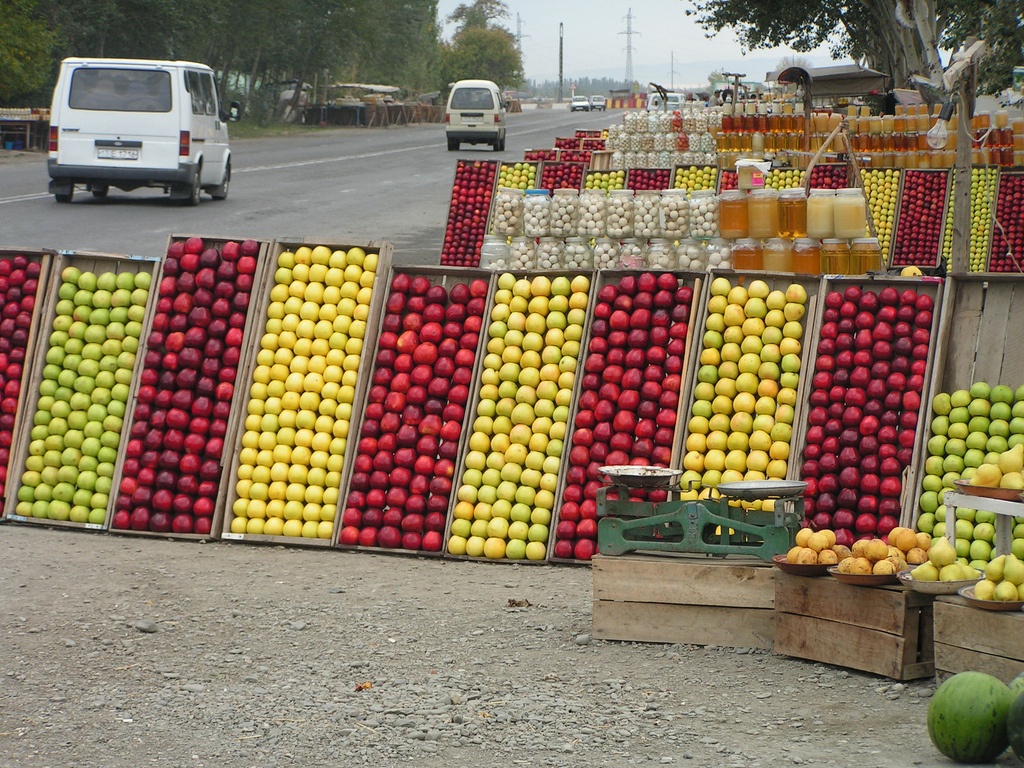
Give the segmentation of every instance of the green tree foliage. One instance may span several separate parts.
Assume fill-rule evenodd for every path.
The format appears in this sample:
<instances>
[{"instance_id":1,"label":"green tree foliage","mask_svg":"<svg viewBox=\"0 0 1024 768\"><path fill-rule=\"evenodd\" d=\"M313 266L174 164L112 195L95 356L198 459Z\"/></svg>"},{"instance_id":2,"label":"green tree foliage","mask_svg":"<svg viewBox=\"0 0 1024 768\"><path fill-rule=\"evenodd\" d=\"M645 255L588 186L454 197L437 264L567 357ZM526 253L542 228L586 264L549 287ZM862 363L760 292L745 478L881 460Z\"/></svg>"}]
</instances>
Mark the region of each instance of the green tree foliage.
<instances>
[{"instance_id":1,"label":"green tree foliage","mask_svg":"<svg viewBox=\"0 0 1024 768\"><path fill-rule=\"evenodd\" d=\"M897 0L855 0L843 3L824 3L813 0L696 0L693 9L685 12L711 33L732 29L747 49L788 46L802 53L827 43L833 56L863 59L871 66L891 75L896 86L906 87L912 74L933 75L937 73L937 52L922 40L921 28L937 27L937 42L945 49L957 48L969 34L985 38L994 51L981 66L981 81L993 90L1009 84L1010 70L1006 62L1021 59L1024 42L1022 10L1019 0L934 0L902 1L906 17L915 11L929 23L907 26L897 23Z\"/></svg>"},{"instance_id":2,"label":"green tree foliage","mask_svg":"<svg viewBox=\"0 0 1024 768\"><path fill-rule=\"evenodd\" d=\"M456 23L460 31L470 28L485 28L497 26L494 22L508 18L509 12L506 5L500 0L475 0L470 4L461 4L448 16L448 21Z\"/></svg>"},{"instance_id":3,"label":"green tree foliage","mask_svg":"<svg viewBox=\"0 0 1024 768\"><path fill-rule=\"evenodd\" d=\"M41 85L52 89L60 59L72 56L184 59L206 63L216 70L224 97L271 104L288 81L324 84L340 81L384 82L411 92L437 89L441 47L437 18L437 0L74 0L4 0L0 24L17 23L18 14L7 14L8 5L36 7L40 26L38 35L18 34L18 39L31 39L47 47ZM0 43L0 62L11 47Z\"/></svg>"},{"instance_id":4,"label":"green tree foliage","mask_svg":"<svg viewBox=\"0 0 1024 768\"><path fill-rule=\"evenodd\" d=\"M472 27L464 29L455 35L451 43L442 46L441 57L441 79L444 84L463 79L484 79L491 80L504 87L513 87L522 82L523 76L521 57L515 45L515 38L505 29Z\"/></svg>"},{"instance_id":5,"label":"green tree foliage","mask_svg":"<svg viewBox=\"0 0 1024 768\"><path fill-rule=\"evenodd\" d=\"M0 16L0 101L13 103L20 98L42 87L50 75L54 37L44 22L38 17L33 0L4 0L4 12Z\"/></svg>"}]
</instances>

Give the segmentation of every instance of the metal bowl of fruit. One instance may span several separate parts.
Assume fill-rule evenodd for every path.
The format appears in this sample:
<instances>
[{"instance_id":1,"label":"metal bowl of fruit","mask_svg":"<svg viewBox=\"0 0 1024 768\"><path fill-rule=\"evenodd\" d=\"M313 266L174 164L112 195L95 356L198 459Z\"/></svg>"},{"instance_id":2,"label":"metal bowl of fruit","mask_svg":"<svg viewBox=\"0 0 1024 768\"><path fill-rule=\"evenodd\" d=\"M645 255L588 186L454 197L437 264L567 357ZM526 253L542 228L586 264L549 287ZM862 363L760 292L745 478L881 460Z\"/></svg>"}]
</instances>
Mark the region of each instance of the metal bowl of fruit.
<instances>
[{"instance_id":1,"label":"metal bowl of fruit","mask_svg":"<svg viewBox=\"0 0 1024 768\"><path fill-rule=\"evenodd\" d=\"M1009 489L980 486L971 485L967 480L958 479L954 481L955 488L960 492L969 495L1008 501L1021 501L1022 493L1019 489Z\"/></svg>"},{"instance_id":2,"label":"metal bowl of fruit","mask_svg":"<svg viewBox=\"0 0 1024 768\"><path fill-rule=\"evenodd\" d=\"M984 576L978 569L971 569L978 575L973 578L962 580L945 581L939 580L924 580L912 577L913 569L898 572L897 576L900 582L911 590L926 594L939 595L957 594L963 587L971 587Z\"/></svg>"},{"instance_id":3,"label":"metal bowl of fruit","mask_svg":"<svg viewBox=\"0 0 1024 768\"><path fill-rule=\"evenodd\" d=\"M679 485L679 481L683 474L683 470L649 466L631 465L611 465L599 467L599 471L611 482L617 485L635 488L661 489Z\"/></svg>"},{"instance_id":4,"label":"metal bowl of fruit","mask_svg":"<svg viewBox=\"0 0 1024 768\"><path fill-rule=\"evenodd\" d=\"M1002 601L991 599L980 599L975 596L975 585L974 584L961 588L958 592L959 596L963 598L973 607L991 611L1020 611L1024 606L1024 601Z\"/></svg>"},{"instance_id":5,"label":"metal bowl of fruit","mask_svg":"<svg viewBox=\"0 0 1024 768\"><path fill-rule=\"evenodd\" d=\"M771 561L778 569L787 574L806 577L821 576L827 575L830 564L816 563L812 563L806 564L789 562L786 554L780 554L772 557Z\"/></svg>"},{"instance_id":6,"label":"metal bowl of fruit","mask_svg":"<svg viewBox=\"0 0 1024 768\"><path fill-rule=\"evenodd\" d=\"M899 583L895 572L890 574L856 573L842 572L838 570L839 566L830 566L827 571L839 582L845 584L859 586L881 586Z\"/></svg>"}]
</instances>

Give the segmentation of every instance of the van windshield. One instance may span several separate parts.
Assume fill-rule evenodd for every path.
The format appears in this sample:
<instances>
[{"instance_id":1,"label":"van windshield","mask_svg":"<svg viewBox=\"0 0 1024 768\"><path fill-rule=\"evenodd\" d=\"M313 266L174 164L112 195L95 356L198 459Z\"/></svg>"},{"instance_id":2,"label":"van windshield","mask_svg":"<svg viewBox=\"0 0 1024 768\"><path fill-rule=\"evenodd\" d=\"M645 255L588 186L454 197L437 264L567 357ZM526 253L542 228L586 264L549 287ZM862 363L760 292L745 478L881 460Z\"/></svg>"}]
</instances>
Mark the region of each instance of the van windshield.
<instances>
[{"instance_id":1,"label":"van windshield","mask_svg":"<svg viewBox=\"0 0 1024 768\"><path fill-rule=\"evenodd\" d=\"M485 110L494 109L494 101L491 93L487 88L477 87L463 87L453 91L451 99L451 108L461 110L470 109Z\"/></svg>"},{"instance_id":2,"label":"van windshield","mask_svg":"<svg viewBox=\"0 0 1024 768\"><path fill-rule=\"evenodd\" d=\"M172 103L170 73L166 71L102 68L83 68L75 70L72 78L68 105L73 109L107 111L151 112L170 112Z\"/></svg>"}]
</instances>

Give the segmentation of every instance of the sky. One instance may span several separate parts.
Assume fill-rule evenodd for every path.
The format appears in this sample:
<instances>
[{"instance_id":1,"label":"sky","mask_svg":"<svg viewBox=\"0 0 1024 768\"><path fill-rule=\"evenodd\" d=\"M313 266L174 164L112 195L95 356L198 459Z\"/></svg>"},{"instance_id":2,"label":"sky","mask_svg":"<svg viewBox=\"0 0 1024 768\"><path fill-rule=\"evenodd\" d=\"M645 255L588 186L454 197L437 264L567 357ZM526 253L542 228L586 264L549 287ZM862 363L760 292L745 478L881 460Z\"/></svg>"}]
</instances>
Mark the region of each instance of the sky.
<instances>
[{"instance_id":1,"label":"sky","mask_svg":"<svg viewBox=\"0 0 1024 768\"><path fill-rule=\"evenodd\" d=\"M644 85L652 81L667 86L707 86L709 73L716 70L743 73L751 80L762 82L766 72L774 70L782 57L797 55L809 61L812 66L828 66L834 63L826 49L797 54L788 48L761 50L744 55L735 33L725 31L711 39L684 11L693 6L684 0L510 0L505 0L511 16L502 23L515 35L518 15L521 24L525 73L528 80L558 80L559 23L563 24L563 70L567 88L574 77L611 77L624 80L626 74L627 14L632 11L632 62L634 79ZM442 23L456 7L472 0L438 0L439 16ZM454 31L454 25L444 24L443 35L448 39Z\"/></svg>"}]
</instances>

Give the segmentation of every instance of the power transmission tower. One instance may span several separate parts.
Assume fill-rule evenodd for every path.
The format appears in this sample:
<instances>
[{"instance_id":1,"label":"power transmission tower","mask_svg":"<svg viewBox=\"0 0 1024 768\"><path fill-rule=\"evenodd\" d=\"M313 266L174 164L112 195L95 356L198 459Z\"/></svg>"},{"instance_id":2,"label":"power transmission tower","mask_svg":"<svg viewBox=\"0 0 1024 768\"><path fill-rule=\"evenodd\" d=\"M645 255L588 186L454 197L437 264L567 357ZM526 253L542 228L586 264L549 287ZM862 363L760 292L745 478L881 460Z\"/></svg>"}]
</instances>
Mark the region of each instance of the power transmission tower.
<instances>
[{"instance_id":1,"label":"power transmission tower","mask_svg":"<svg viewBox=\"0 0 1024 768\"><path fill-rule=\"evenodd\" d=\"M634 79L633 74L633 63L632 56L633 52L632 37L634 34L639 35L642 33L634 31L632 26L633 16L630 7L625 18L627 25L626 30L618 34L625 34L627 39L627 45L625 49L626 55L626 73L625 75L627 84L632 84Z\"/></svg>"},{"instance_id":2,"label":"power transmission tower","mask_svg":"<svg viewBox=\"0 0 1024 768\"><path fill-rule=\"evenodd\" d=\"M516 15L516 33L515 37L516 41L516 46L521 56L522 53L522 39L531 37L527 34L524 35L522 31L522 17L517 13Z\"/></svg>"}]
</instances>

